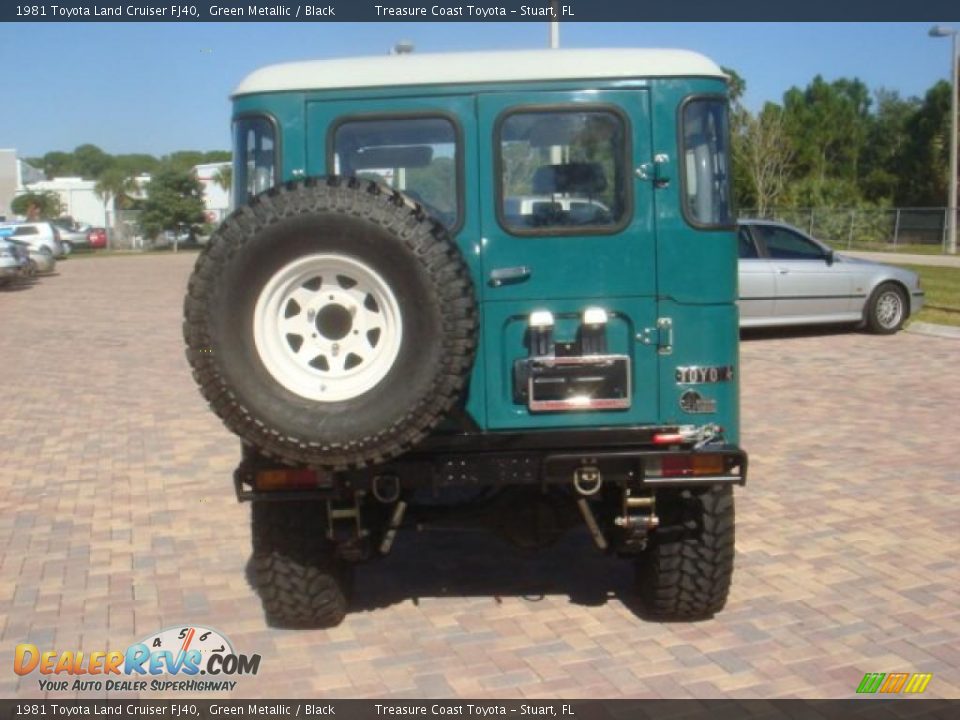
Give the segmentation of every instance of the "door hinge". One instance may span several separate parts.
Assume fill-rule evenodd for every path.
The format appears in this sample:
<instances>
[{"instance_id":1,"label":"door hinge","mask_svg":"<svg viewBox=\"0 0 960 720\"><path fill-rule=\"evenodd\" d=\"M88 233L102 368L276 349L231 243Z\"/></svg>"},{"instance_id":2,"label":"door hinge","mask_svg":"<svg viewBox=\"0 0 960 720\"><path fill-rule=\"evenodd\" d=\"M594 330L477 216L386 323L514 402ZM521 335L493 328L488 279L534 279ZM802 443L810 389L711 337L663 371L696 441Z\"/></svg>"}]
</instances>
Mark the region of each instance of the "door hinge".
<instances>
[{"instance_id":1,"label":"door hinge","mask_svg":"<svg viewBox=\"0 0 960 720\"><path fill-rule=\"evenodd\" d=\"M637 336L637 340L646 345L656 345L659 354L664 355L668 355L672 353L674 343L672 318L657 318L656 326L651 328L644 328Z\"/></svg>"}]
</instances>

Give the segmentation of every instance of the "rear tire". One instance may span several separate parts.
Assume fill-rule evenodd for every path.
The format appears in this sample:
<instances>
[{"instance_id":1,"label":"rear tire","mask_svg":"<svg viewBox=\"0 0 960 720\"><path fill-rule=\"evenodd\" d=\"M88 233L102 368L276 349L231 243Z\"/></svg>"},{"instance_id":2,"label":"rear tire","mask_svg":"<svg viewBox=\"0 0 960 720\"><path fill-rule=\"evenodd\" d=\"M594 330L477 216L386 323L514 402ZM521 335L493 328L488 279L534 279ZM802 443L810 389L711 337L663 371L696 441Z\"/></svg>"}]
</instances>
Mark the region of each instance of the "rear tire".
<instances>
[{"instance_id":1,"label":"rear tire","mask_svg":"<svg viewBox=\"0 0 960 720\"><path fill-rule=\"evenodd\" d=\"M908 315L909 307L905 293L899 286L892 283L883 283L874 290L867 304L866 313L867 326L871 332L878 334L892 334L897 332L902 326Z\"/></svg>"},{"instance_id":2,"label":"rear tire","mask_svg":"<svg viewBox=\"0 0 960 720\"><path fill-rule=\"evenodd\" d=\"M735 526L733 493L730 485L687 491L657 499L657 510L661 517L661 527L651 536L651 544L636 561L636 575L639 597L644 610L653 617L665 620L693 620L707 618L720 611L726 603L733 571Z\"/></svg>"},{"instance_id":3,"label":"rear tire","mask_svg":"<svg viewBox=\"0 0 960 720\"><path fill-rule=\"evenodd\" d=\"M300 503L261 501L252 505L253 571L254 582L261 599L268 624L274 627L295 628L326 628L338 625L344 619L348 606L348 593L352 578L352 567L336 558L334 545L324 536L325 506L315 502Z\"/></svg>"}]
</instances>

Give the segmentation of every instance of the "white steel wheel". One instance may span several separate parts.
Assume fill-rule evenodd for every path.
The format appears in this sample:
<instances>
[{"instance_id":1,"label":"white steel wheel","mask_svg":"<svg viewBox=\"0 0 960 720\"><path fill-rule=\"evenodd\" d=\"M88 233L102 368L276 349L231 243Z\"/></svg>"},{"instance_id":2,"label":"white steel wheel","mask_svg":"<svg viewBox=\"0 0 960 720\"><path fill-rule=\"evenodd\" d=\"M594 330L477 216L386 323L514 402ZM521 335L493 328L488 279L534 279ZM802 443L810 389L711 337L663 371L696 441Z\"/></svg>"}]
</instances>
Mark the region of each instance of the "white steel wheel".
<instances>
[{"instance_id":1,"label":"white steel wheel","mask_svg":"<svg viewBox=\"0 0 960 720\"><path fill-rule=\"evenodd\" d=\"M402 319L396 297L381 275L368 265L350 256L338 254L315 254L302 257L284 266L270 278L259 294L253 316L255 346L263 366L280 385L300 397L319 402L339 402L362 396L382 381L396 361L403 337Z\"/></svg>"},{"instance_id":2,"label":"white steel wheel","mask_svg":"<svg viewBox=\"0 0 960 720\"><path fill-rule=\"evenodd\" d=\"M887 289L877 297L875 309L875 317L878 325L884 329L890 330L898 328L903 319L904 311L904 303L901 294L897 291L893 289Z\"/></svg>"}]
</instances>

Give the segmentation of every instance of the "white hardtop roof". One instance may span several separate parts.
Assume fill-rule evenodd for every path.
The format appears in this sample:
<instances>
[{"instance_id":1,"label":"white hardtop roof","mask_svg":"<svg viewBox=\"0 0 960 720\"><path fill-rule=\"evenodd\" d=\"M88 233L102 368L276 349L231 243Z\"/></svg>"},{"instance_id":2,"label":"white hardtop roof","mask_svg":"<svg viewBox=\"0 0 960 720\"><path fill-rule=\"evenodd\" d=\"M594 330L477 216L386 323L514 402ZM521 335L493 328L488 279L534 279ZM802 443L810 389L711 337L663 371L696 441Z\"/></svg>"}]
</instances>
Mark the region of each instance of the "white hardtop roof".
<instances>
[{"instance_id":1,"label":"white hardtop roof","mask_svg":"<svg viewBox=\"0 0 960 720\"><path fill-rule=\"evenodd\" d=\"M713 61L695 52L667 49L555 49L539 50L449 53L439 54L406 54L294 62L264 67L248 75L233 92L234 96L265 92L317 89L338 89L425 85L580 79L613 79L693 76L726 77Z\"/></svg>"}]
</instances>

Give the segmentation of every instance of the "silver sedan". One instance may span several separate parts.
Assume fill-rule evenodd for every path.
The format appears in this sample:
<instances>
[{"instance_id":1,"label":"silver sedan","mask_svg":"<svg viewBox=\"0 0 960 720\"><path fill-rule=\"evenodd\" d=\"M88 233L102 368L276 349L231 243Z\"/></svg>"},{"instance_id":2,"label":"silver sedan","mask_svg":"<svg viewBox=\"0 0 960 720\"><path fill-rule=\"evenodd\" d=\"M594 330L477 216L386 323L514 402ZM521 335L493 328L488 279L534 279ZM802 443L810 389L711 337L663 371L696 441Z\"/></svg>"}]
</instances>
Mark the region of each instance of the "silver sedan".
<instances>
[{"instance_id":1,"label":"silver sedan","mask_svg":"<svg viewBox=\"0 0 960 720\"><path fill-rule=\"evenodd\" d=\"M759 220L741 220L739 232L739 302L741 327L756 327L821 323L861 323L875 333L890 334L899 330L906 319L922 307L924 297L918 274L905 269L837 254L825 244L784 223Z\"/></svg>"}]
</instances>

